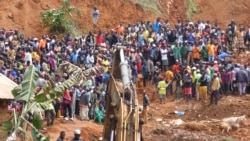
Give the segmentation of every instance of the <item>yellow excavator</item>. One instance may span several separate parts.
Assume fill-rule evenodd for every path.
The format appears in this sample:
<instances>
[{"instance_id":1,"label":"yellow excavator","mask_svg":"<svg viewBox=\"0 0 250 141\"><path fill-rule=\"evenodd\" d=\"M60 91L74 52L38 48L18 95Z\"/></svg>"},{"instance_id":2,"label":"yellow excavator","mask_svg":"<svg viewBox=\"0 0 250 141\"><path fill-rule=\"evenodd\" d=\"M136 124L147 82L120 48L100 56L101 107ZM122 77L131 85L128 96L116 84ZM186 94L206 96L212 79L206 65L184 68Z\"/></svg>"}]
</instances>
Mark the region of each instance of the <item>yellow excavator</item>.
<instances>
[{"instance_id":1,"label":"yellow excavator","mask_svg":"<svg viewBox=\"0 0 250 141\"><path fill-rule=\"evenodd\" d=\"M102 140L105 141L142 141L142 130L143 120L139 116L139 108L136 90L135 86L132 82L131 71L128 59L126 59L125 54L125 46L117 46L115 52L114 50L111 72L110 70L111 77L107 87L106 104L106 113L103 130L103 135Z\"/></svg>"}]
</instances>

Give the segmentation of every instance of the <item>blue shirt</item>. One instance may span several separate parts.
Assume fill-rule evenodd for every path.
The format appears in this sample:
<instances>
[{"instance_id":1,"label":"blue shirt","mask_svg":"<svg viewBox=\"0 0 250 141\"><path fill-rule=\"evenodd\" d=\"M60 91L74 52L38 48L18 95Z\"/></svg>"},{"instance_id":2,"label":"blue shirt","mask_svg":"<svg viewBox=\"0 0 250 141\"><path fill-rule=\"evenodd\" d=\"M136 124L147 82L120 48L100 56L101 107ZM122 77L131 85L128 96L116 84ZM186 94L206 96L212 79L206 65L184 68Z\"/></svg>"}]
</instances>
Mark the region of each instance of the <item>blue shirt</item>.
<instances>
[{"instance_id":1,"label":"blue shirt","mask_svg":"<svg viewBox=\"0 0 250 141\"><path fill-rule=\"evenodd\" d=\"M224 58L228 57L232 56L224 52L220 52L222 53L218 55L218 58L222 59L226 59Z\"/></svg>"},{"instance_id":2,"label":"blue shirt","mask_svg":"<svg viewBox=\"0 0 250 141\"><path fill-rule=\"evenodd\" d=\"M153 24L153 28L154 32L158 33L160 29L160 22L156 22Z\"/></svg>"},{"instance_id":3,"label":"blue shirt","mask_svg":"<svg viewBox=\"0 0 250 141\"><path fill-rule=\"evenodd\" d=\"M76 100L80 100L81 94L80 90L78 89L76 89Z\"/></svg>"}]
</instances>

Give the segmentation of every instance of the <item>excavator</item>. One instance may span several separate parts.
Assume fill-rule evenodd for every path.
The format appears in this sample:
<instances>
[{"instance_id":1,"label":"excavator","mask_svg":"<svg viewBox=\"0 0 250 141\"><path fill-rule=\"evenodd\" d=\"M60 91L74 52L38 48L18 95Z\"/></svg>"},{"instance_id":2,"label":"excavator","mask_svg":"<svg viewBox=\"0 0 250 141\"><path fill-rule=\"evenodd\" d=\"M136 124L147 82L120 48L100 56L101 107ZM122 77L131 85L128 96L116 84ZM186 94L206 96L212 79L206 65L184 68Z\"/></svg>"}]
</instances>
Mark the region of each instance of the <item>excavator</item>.
<instances>
[{"instance_id":1,"label":"excavator","mask_svg":"<svg viewBox=\"0 0 250 141\"><path fill-rule=\"evenodd\" d=\"M116 49L113 54L113 59L111 69L110 71L111 77L106 90L106 112L103 130L103 137L99 140L106 141L143 141L142 135L142 131L143 119L139 117L141 107L139 106L137 96L135 85L132 82L131 71L129 63L125 56L125 46L116 46ZM57 74L63 74L64 71L70 74L74 73L74 76L78 76L79 83L82 83L79 81L87 80L87 76L92 76L99 72L102 72L102 68L98 67L94 67L84 71L78 67L72 64L66 62L61 64L58 69Z\"/></svg>"},{"instance_id":2,"label":"excavator","mask_svg":"<svg viewBox=\"0 0 250 141\"><path fill-rule=\"evenodd\" d=\"M110 73L111 77L107 87L106 103L106 113L103 130L103 134L102 141L143 141L142 134L142 130L143 120L140 116L140 107L138 103L137 95L135 86L132 82L131 71L129 63L125 56L125 46L117 46L114 52L113 56L113 60Z\"/></svg>"}]
</instances>

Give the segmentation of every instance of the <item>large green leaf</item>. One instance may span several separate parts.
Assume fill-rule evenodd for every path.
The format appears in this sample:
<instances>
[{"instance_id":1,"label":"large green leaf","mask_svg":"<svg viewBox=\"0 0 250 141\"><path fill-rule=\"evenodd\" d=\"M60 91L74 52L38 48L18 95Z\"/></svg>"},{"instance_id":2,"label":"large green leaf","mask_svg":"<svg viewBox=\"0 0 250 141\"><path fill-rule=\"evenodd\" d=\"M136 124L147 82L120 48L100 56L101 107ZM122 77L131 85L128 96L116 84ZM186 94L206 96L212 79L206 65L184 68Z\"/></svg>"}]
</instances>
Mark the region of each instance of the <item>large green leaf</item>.
<instances>
[{"instance_id":1,"label":"large green leaf","mask_svg":"<svg viewBox=\"0 0 250 141\"><path fill-rule=\"evenodd\" d=\"M2 131L9 132L13 129L12 123L9 119L8 121L3 122L1 128Z\"/></svg>"},{"instance_id":2,"label":"large green leaf","mask_svg":"<svg viewBox=\"0 0 250 141\"><path fill-rule=\"evenodd\" d=\"M79 84L81 80L87 80L98 73L102 73L103 72L103 68L101 67L94 67L83 71L82 69L68 62L63 62L58 68L56 71L56 72L58 75L62 75L64 71L71 75L70 78L52 89L52 85L49 83L40 91L39 92L35 97L36 102L41 103L48 101L53 101L54 99L59 97L62 96L66 89L68 89L74 85L77 84Z\"/></svg>"},{"instance_id":3,"label":"large green leaf","mask_svg":"<svg viewBox=\"0 0 250 141\"><path fill-rule=\"evenodd\" d=\"M49 137L47 137L43 135L39 132L37 131L39 130L33 129L31 130L32 140L35 141L49 141Z\"/></svg>"},{"instance_id":4,"label":"large green leaf","mask_svg":"<svg viewBox=\"0 0 250 141\"><path fill-rule=\"evenodd\" d=\"M21 93L13 93L14 96L16 101L23 101L27 102L31 100L30 99L34 94L35 93L36 81L37 81L39 76L36 68L32 65L33 66L29 66L26 70L24 74L24 79L21 85L21 91L18 91ZM16 92L15 90L14 92Z\"/></svg>"},{"instance_id":5,"label":"large green leaf","mask_svg":"<svg viewBox=\"0 0 250 141\"><path fill-rule=\"evenodd\" d=\"M19 85L15 87L12 91L12 95L15 97L19 95L21 93L22 89L21 85Z\"/></svg>"}]
</instances>

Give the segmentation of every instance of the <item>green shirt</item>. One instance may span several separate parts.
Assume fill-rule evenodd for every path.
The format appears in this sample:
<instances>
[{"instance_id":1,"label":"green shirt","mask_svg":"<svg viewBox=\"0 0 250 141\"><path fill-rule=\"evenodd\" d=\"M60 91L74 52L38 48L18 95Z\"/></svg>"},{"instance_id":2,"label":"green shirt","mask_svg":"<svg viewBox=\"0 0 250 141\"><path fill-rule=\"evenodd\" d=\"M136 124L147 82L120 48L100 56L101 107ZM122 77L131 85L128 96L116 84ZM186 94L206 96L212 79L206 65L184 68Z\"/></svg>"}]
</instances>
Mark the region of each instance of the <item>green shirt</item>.
<instances>
[{"instance_id":1,"label":"green shirt","mask_svg":"<svg viewBox=\"0 0 250 141\"><path fill-rule=\"evenodd\" d=\"M186 56L188 52L187 47L183 46L184 47L181 47L180 51L182 56Z\"/></svg>"},{"instance_id":2,"label":"green shirt","mask_svg":"<svg viewBox=\"0 0 250 141\"><path fill-rule=\"evenodd\" d=\"M205 59L203 58L208 58L208 53L206 49L207 48L202 48L201 53L202 58Z\"/></svg>"},{"instance_id":3,"label":"green shirt","mask_svg":"<svg viewBox=\"0 0 250 141\"><path fill-rule=\"evenodd\" d=\"M176 59L181 58L181 47L177 47L177 46L173 48L173 52L174 56Z\"/></svg>"}]
</instances>

